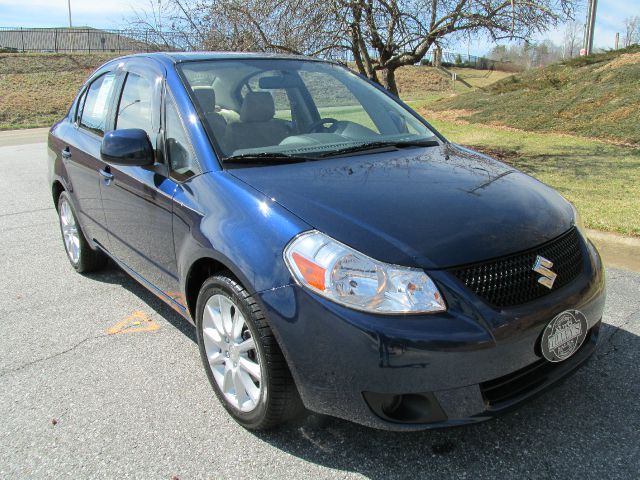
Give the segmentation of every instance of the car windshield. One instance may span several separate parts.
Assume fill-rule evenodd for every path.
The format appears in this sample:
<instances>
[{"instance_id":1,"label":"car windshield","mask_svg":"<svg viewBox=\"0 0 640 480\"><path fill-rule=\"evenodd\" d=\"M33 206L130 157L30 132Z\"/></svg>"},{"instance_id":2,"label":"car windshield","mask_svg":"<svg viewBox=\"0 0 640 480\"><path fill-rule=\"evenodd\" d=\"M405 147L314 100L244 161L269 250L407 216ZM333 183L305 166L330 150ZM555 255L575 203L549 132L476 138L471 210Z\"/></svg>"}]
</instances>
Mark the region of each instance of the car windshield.
<instances>
[{"instance_id":1,"label":"car windshield","mask_svg":"<svg viewBox=\"0 0 640 480\"><path fill-rule=\"evenodd\" d=\"M182 76L213 142L223 161L229 164L262 164L317 160L358 152L377 151L381 149L439 145L438 139L428 127L397 102L346 68L332 63L293 59L255 58L185 62L179 65Z\"/></svg>"}]
</instances>

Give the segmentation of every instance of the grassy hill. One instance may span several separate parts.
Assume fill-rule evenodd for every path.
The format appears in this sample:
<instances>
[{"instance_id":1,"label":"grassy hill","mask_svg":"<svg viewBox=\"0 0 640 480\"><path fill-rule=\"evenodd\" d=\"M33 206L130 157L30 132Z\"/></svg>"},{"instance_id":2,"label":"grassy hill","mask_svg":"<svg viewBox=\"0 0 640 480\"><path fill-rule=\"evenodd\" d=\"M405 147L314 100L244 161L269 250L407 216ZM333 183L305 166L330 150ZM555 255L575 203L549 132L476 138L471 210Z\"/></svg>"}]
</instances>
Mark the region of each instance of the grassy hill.
<instances>
[{"instance_id":1,"label":"grassy hill","mask_svg":"<svg viewBox=\"0 0 640 480\"><path fill-rule=\"evenodd\" d=\"M508 126L526 130L558 132L622 142L636 145L640 144L640 47L636 47L573 59L565 62L511 76L490 85L468 93L441 99L428 106L431 111L445 111L449 118L457 118L473 123Z\"/></svg>"},{"instance_id":2,"label":"grassy hill","mask_svg":"<svg viewBox=\"0 0 640 480\"><path fill-rule=\"evenodd\" d=\"M510 77L513 73L500 71L478 70L467 68L454 67L447 69L450 73L455 72L467 85L460 82L456 83L454 91L449 74L429 66L408 66L400 68L397 72L397 82L400 97L405 101L420 100L433 96L440 96L445 92L467 92L475 88L484 87L505 78Z\"/></svg>"},{"instance_id":3,"label":"grassy hill","mask_svg":"<svg viewBox=\"0 0 640 480\"><path fill-rule=\"evenodd\" d=\"M0 54L0 130L49 126L64 115L78 90L88 75L97 67L114 56L107 54L9 54Z\"/></svg>"}]
</instances>

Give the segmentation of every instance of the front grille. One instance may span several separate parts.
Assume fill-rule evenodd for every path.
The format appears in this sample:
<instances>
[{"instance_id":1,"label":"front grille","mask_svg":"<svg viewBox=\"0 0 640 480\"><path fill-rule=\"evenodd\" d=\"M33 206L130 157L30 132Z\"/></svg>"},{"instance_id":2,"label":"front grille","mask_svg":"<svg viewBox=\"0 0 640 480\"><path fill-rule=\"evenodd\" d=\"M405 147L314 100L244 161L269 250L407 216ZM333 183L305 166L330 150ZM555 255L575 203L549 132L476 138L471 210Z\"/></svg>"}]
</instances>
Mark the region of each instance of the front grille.
<instances>
[{"instance_id":1,"label":"front grille","mask_svg":"<svg viewBox=\"0 0 640 480\"><path fill-rule=\"evenodd\" d=\"M574 227L563 235L540 246L529 250L497 259L450 270L464 285L495 307L505 307L524 304L539 298L568 284L577 277L582 268L583 258L580 239L577 229ZM558 275L551 290L539 283L540 274L532 270L537 254L553 262L551 270Z\"/></svg>"},{"instance_id":2,"label":"front grille","mask_svg":"<svg viewBox=\"0 0 640 480\"><path fill-rule=\"evenodd\" d=\"M484 383L480 385L481 393L490 406L496 406L513 399L515 399L545 384L547 375L551 371L555 369L557 365L542 359L516 372L492 381Z\"/></svg>"},{"instance_id":3,"label":"front grille","mask_svg":"<svg viewBox=\"0 0 640 480\"><path fill-rule=\"evenodd\" d=\"M582 345L571 358L559 363L552 363L542 359L519 370L499 378L481 383L480 388L483 397L490 408L499 409L518 400L561 377L580 363L594 350L600 326L598 322L588 333Z\"/></svg>"}]
</instances>

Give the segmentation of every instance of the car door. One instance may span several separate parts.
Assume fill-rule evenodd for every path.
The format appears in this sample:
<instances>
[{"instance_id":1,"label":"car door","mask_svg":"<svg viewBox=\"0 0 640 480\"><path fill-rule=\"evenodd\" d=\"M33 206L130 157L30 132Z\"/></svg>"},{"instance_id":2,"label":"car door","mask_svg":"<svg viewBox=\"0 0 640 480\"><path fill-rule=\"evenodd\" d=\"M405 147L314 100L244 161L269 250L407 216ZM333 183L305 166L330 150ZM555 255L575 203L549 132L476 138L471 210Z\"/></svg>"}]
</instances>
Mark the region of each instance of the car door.
<instances>
[{"instance_id":1,"label":"car door","mask_svg":"<svg viewBox=\"0 0 640 480\"><path fill-rule=\"evenodd\" d=\"M178 287L172 229L172 204L176 183L169 175L169 170L163 155L163 134L161 128L161 105L164 81L164 70L150 59L136 59L126 63L123 68L123 81L114 110L114 129L140 128L146 131L155 152L155 164L145 167L114 165L107 165L105 169L109 176L101 182L101 194L110 241L111 252L118 260L145 280L164 293L177 291Z\"/></svg>"},{"instance_id":2,"label":"car door","mask_svg":"<svg viewBox=\"0 0 640 480\"><path fill-rule=\"evenodd\" d=\"M79 97L73 113L73 128L69 129L58 145L62 149L60 153L67 173L68 188L85 234L89 238L105 246L108 242L106 231L106 222L100 195L100 173L106 165L100 158L100 148L103 136L109 122L116 88L116 74L111 70L99 74L87 85Z\"/></svg>"}]
</instances>

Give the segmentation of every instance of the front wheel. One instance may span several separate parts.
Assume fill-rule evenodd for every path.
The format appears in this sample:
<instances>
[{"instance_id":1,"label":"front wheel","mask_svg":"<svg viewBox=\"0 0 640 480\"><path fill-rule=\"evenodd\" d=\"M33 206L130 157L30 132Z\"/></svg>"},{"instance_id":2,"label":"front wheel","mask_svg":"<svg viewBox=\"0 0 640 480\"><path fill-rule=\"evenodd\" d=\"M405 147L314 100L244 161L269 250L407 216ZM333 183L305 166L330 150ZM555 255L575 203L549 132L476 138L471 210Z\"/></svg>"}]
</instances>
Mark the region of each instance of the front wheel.
<instances>
[{"instance_id":1,"label":"front wheel","mask_svg":"<svg viewBox=\"0 0 640 480\"><path fill-rule=\"evenodd\" d=\"M304 411L295 385L281 350L260 308L244 288L228 273L211 277L203 285L199 294L196 310L197 337L202 360L210 382L219 400L230 415L245 428L256 430L271 428L298 416Z\"/></svg>"}]
</instances>

